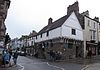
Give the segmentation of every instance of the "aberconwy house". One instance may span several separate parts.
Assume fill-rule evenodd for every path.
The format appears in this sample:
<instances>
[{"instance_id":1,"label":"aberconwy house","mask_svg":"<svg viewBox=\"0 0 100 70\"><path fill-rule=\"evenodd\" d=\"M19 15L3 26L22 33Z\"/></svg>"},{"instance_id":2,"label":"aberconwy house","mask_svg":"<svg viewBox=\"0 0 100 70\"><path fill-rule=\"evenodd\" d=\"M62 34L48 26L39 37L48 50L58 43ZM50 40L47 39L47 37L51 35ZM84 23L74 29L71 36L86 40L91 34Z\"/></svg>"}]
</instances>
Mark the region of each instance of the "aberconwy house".
<instances>
[{"instance_id":1,"label":"aberconwy house","mask_svg":"<svg viewBox=\"0 0 100 70\"><path fill-rule=\"evenodd\" d=\"M67 9L67 15L64 16L53 22L52 20L54 19L50 18L48 20L48 25L43 28L43 29L39 31L36 37L35 41L36 45L35 45L38 51L40 59L41 58L45 58L49 51L52 50L55 52L60 52L64 60L65 59L74 58L78 57L82 57L84 53L84 42L83 35L84 23L83 18L84 18L80 13L79 15L79 11L78 2L76 2L72 5L70 5Z\"/></svg>"}]
</instances>

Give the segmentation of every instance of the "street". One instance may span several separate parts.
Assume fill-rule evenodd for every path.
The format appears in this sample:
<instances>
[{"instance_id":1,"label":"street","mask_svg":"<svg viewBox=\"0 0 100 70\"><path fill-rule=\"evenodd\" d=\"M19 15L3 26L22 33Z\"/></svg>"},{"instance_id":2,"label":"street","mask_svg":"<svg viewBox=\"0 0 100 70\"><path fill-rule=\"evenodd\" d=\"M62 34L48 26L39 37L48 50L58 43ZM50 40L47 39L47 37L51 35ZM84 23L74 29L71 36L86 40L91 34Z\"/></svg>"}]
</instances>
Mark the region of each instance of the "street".
<instances>
[{"instance_id":1,"label":"street","mask_svg":"<svg viewBox=\"0 0 100 70\"><path fill-rule=\"evenodd\" d=\"M5 69L4 67L2 70L81 70L82 66L81 64L72 63L62 62L48 62L44 60L40 59L37 59L33 57L33 58L26 57L22 56L19 56L18 59L18 64L15 66L10 67Z\"/></svg>"},{"instance_id":2,"label":"street","mask_svg":"<svg viewBox=\"0 0 100 70\"><path fill-rule=\"evenodd\" d=\"M64 62L52 62L42 59L38 59L33 57L27 56L23 57L25 56L20 56L18 57L18 61L17 65L11 66L13 67L0 68L0 70L100 70L100 57L95 57L92 59L85 59L85 61L87 63L83 64L85 63L80 63L83 61L84 61L84 60L79 61L80 60L76 61L76 59L74 63L74 61L70 62L71 61L67 62L68 61Z\"/></svg>"},{"instance_id":3,"label":"street","mask_svg":"<svg viewBox=\"0 0 100 70\"><path fill-rule=\"evenodd\" d=\"M17 65L11 66L13 67L0 68L0 70L100 70L100 64L99 60L100 62L100 57L96 57L92 59L85 59L86 64L85 65L78 60L77 62L75 59L75 62L66 62L68 61L64 62L52 62L42 59L38 59L33 57L27 56L23 57L25 56L20 56L18 57L18 61Z\"/></svg>"},{"instance_id":4,"label":"street","mask_svg":"<svg viewBox=\"0 0 100 70\"><path fill-rule=\"evenodd\" d=\"M80 64L68 63L64 62L66 63L62 62L49 62L42 60L34 58L22 57L21 55L18 60L18 64L21 68L21 70L34 70L32 69L37 70L80 70L82 67L82 65Z\"/></svg>"}]
</instances>

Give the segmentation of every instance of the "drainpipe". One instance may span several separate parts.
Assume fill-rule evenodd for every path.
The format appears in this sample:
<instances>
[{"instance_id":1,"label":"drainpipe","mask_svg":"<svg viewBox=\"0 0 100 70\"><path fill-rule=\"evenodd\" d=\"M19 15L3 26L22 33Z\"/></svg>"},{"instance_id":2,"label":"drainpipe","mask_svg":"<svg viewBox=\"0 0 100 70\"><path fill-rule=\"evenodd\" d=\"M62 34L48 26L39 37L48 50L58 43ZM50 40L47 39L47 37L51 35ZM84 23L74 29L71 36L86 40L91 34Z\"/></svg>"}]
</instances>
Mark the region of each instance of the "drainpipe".
<instances>
[{"instance_id":1,"label":"drainpipe","mask_svg":"<svg viewBox=\"0 0 100 70\"><path fill-rule=\"evenodd\" d=\"M99 28L98 27L99 23L97 21L97 44L99 43ZM97 45L96 50L96 55L98 55L98 45Z\"/></svg>"},{"instance_id":2,"label":"drainpipe","mask_svg":"<svg viewBox=\"0 0 100 70\"><path fill-rule=\"evenodd\" d=\"M84 39L84 58L86 58L86 41Z\"/></svg>"}]
</instances>

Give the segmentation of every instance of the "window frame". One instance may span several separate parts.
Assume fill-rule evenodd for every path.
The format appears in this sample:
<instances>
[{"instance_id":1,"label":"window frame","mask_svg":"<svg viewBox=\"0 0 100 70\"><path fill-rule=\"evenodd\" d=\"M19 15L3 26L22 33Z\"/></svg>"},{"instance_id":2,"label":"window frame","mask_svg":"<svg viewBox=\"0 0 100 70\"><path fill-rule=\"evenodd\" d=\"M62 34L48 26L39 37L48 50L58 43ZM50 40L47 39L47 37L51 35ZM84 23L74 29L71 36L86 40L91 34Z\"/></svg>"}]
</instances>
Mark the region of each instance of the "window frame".
<instances>
[{"instance_id":1,"label":"window frame","mask_svg":"<svg viewBox=\"0 0 100 70\"><path fill-rule=\"evenodd\" d=\"M71 31L72 35L76 35L76 29L73 29L72 27L72 33Z\"/></svg>"},{"instance_id":2,"label":"window frame","mask_svg":"<svg viewBox=\"0 0 100 70\"><path fill-rule=\"evenodd\" d=\"M96 27L96 23L94 21L93 26L95 30Z\"/></svg>"},{"instance_id":3,"label":"window frame","mask_svg":"<svg viewBox=\"0 0 100 70\"><path fill-rule=\"evenodd\" d=\"M37 35L36 38L37 40Z\"/></svg>"},{"instance_id":4,"label":"window frame","mask_svg":"<svg viewBox=\"0 0 100 70\"><path fill-rule=\"evenodd\" d=\"M88 26L90 26L90 20L88 20Z\"/></svg>"},{"instance_id":5,"label":"window frame","mask_svg":"<svg viewBox=\"0 0 100 70\"><path fill-rule=\"evenodd\" d=\"M46 36L48 37L49 36L49 32L48 30Z\"/></svg>"},{"instance_id":6,"label":"window frame","mask_svg":"<svg viewBox=\"0 0 100 70\"><path fill-rule=\"evenodd\" d=\"M99 24L99 31L100 29L100 22Z\"/></svg>"},{"instance_id":7,"label":"window frame","mask_svg":"<svg viewBox=\"0 0 100 70\"><path fill-rule=\"evenodd\" d=\"M42 39L42 32L40 36Z\"/></svg>"}]
</instances>

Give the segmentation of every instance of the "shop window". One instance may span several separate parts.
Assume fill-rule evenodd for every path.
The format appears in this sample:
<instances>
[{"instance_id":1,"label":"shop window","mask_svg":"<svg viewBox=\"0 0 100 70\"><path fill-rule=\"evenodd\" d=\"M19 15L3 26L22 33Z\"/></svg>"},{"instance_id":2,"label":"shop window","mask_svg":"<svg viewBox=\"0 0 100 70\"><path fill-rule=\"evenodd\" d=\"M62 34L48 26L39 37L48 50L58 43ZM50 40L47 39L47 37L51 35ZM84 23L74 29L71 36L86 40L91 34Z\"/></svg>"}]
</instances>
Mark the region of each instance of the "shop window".
<instances>
[{"instance_id":1,"label":"shop window","mask_svg":"<svg viewBox=\"0 0 100 70\"><path fill-rule=\"evenodd\" d=\"M68 48L71 49L73 48L73 44L72 43L68 43Z\"/></svg>"},{"instance_id":2,"label":"shop window","mask_svg":"<svg viewBox=\"0 0 100 70\"><path fill-rule=\"evenodd\" d=\"M64 45L65 48L68 48L68 44L66 42Z\"/></svg>"}]
</instances>

